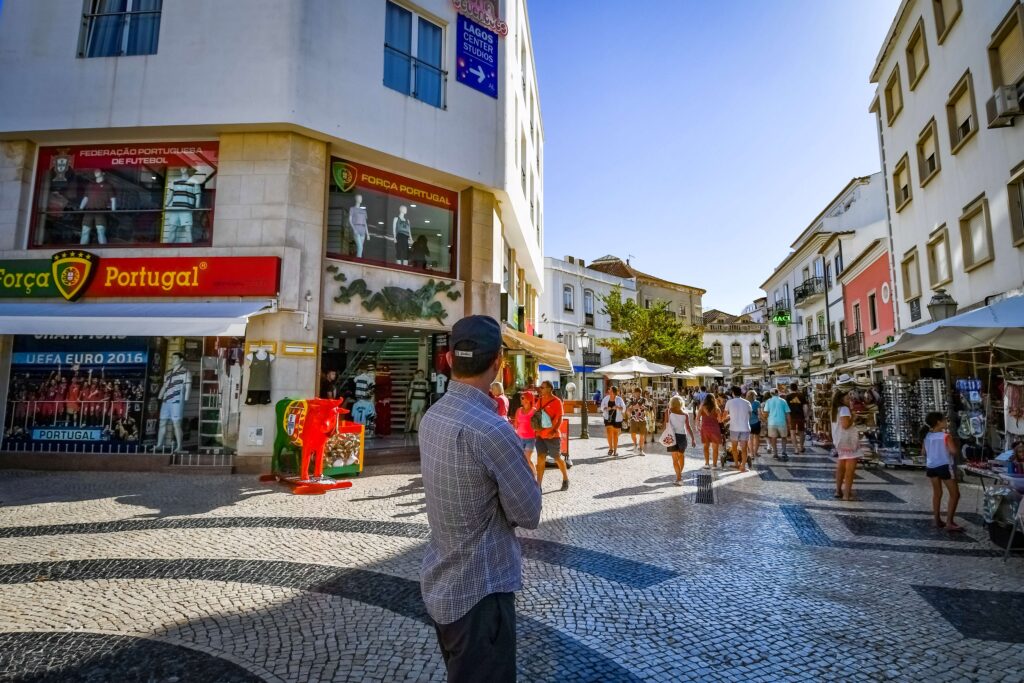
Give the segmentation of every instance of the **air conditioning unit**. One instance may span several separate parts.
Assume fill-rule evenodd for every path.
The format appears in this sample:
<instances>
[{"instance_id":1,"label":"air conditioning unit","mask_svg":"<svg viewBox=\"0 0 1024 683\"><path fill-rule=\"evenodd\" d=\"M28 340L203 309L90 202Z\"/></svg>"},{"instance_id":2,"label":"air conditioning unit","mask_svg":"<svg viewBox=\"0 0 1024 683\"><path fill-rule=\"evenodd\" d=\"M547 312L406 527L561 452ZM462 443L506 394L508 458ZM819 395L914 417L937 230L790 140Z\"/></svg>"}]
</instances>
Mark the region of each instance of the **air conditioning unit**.
<instances>
[{"instance_id":1,"label":"air conditioning unit","mask_svg":"<svg viewBox=\"0 0 1024 683\"><path fill-rule=\"evenodd\" d=\"M1012 125L1012 119L1023 114L1016 86L1001 86L996 89L991 100L993 106L989 112L990 126Z\"/></svg>"}]
</instances>

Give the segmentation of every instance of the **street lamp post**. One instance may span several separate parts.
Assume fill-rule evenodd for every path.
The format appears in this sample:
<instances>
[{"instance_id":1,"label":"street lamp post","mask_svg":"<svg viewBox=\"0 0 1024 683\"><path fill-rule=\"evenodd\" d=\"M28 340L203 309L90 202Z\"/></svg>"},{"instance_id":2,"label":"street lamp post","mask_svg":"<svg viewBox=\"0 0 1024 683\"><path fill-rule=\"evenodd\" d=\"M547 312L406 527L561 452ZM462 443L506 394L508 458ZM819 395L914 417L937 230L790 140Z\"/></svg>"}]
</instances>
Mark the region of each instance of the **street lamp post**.
<instances>
[{"instance_id":1,"label":"street lamp post","mask_svg":"<svg viewBox=\"0 0 1024 683\"><path fill-rule=\"evenodd\" d=\"M588 429L589 425L588 393L586 387L587 353L586 349L589 348L590 337L585 328L580 328L576 335L581 354L583 360L582 369L581 396L582 401L581 420L581 439L589 439L589 433Z\"/></svg>"},{"instance_id":2,"label":"street lamp post","mask_svg":"<svg viewBox=\"0 0 1024 683\"><path fill-rule=\"evenodd\" d=\"M564 343L568 338L574 337L580 350L582 359L582 377L580 391L582 407L581 410L581 433L580 438L589 439L589 432L588 428L589 414L587 398L587 391L585 382L586 378L586 349L589 346L590 336L585 328L580 328L574 335L559 333L556 338L560 343Z\"/></svg>"}]
</instances>

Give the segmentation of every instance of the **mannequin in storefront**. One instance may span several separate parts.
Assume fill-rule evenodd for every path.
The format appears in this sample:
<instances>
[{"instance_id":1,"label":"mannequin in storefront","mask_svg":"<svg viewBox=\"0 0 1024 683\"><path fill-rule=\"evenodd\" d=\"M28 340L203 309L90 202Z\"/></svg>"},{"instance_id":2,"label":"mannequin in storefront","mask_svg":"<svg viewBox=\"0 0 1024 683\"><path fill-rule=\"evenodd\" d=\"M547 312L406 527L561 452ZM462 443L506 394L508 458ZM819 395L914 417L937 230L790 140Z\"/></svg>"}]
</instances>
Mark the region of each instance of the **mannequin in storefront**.
<instances>
[{"instance_id":1,"label":"mannequin in storefront","mask_svg":"<svg viewBox=\"0 0 1024 683\"><path fill-rule=\"evenodd\" d=\"M245 401L246 405L266 405L271 403L271 364L276 357L264 348L259 348L247 354L246 358L249 363L249 382Z\"/></svg>"},{"instance_id":2,"label":"mannequin in storefront","mask_svg":"<svg viewBox=\"0 0 1024 683\"><path fill-rule=\"evenodd\" d=\"M160 412L160 420L156 448L161 449L165 447L167 438L167 427L172 426L174 439L174 451L178 452L183 450L183 433L182 424L184 407L190 395L191 387L191 376L184 364L184 356L179 352L173 352L171 356L171 368L165 373L162 386L158 396L162 402Z\"/></svg>"},{"instance_id":3,"label":"mannequin in storefront","mask_svg":"<svg viewBox=\"0 0 1024 683\"><path fill-rule=\"evenodd\" d=\"M375 383L375 376L372 366L368 365L362 368L360 373L354 379L355 398L358 400L367 398L374 387Z\"/></svg>"},{"instance_id":4,"label":"mannequin in storefront","mask_svg":"<svg viewBox=\"0 0 1024 683\"><path fill-rule=\"evenodd\" d=\"M115 212L117 208L117 201L112 184L107 180L103 170L95 169L93 180L88 183L79 205L79 211L89 211L83 218L80 244L89 244L91 230L95 227L97 243L102 244L107 244L106 228L108 223L108 216L105 211Z\"/></svg>"},{"instance_id":5,"label":"mannequin in storefront","mask_svg":"<svg viewBox=\"0 0 1024 683\"><path fill-rule=\"evenodd\" d=\"M405 433L418 432L418 427L426 408L427 399L430 389L429 384L424 377L424 373L422 369L417 369L413 379L410 383L407 394L407 416Z\"/></svg>"},{"instance_id":6,"label":"mannequin in storefront","mask_svg":"<svg viewBox=\"0 0 1024 683\"><path fill-rule=\"evenodd\" d=\"M370 239L368 226L367 209L362 205L363 197L357 193L354 197L354 205L349 209L348 216L348 220L354 236L357 258L362 258L363 255L364 243Z\"/></svg>"},{"instance_id":7,"label":"mannequin in storefront","mask_svg":"<svg viewBox=\"0 0 1024 683\"><path fill-rule=\"evenodd\" d=\"M165 209L162 243L191 243L193 239L193 210L200 208L201 188L197 183L191 182L188 167L181 167L178 178L168 185L167 203Z\"/></svg>"},{"instance_id":8,"label":"mannequin in storefront","mask_svg":"<svg viewBox=\"0 0 1024 683\"><path fill-rule=\"evenodd\" d=\"M393 219L392 230L392 238L394 239L396 247L396 262L400 265L409 265L410 253L410 248L412 244L411 223L407 217L408 208L404 205L399 207L399 215Z\"/></svg>"}]
</instances>

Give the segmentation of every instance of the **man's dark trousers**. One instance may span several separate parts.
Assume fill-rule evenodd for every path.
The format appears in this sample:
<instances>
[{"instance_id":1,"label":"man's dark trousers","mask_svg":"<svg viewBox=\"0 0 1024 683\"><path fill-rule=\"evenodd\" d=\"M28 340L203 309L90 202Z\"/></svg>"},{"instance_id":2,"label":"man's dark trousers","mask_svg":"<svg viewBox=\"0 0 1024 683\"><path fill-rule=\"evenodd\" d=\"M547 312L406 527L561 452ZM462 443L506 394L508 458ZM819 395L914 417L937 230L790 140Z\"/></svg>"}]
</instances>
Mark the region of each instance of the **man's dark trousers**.
<instances>
[{"instance_id":1,"label":"man's dark trousers","mask_svg":"<svg viewBox=\"0 0 1024 683\"><path fill-rule=\"evenodd\" d=\"M474 683L480 681L499 683L514 683L516 679L516 639L514 593L493 593L483 598L461 618L450 624L435 624L439 644L447 670L449 683Z\"/></svg>"}]
</instances>

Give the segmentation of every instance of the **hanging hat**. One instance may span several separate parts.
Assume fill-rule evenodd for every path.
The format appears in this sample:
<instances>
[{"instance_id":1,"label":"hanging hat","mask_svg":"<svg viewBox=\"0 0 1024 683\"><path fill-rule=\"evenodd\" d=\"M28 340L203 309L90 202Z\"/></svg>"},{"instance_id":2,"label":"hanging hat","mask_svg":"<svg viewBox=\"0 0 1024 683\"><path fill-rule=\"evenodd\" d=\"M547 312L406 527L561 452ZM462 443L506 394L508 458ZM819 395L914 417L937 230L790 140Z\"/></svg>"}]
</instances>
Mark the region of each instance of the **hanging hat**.
<instances>
[{"instance_id":1,"label":"hanging hat","mask_svg":"<svg viewBox=\"0 0 1024 683\"><path fill-rule=\"evenodd\" d=\"M843 373L836 379L836 384L839 385L853 384L855 380L852 376L847 373Z\"/></svg>"}]
</instances>

